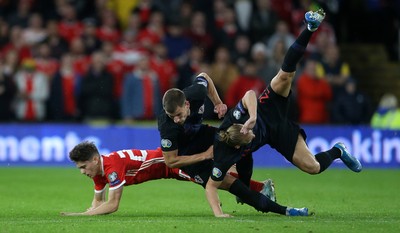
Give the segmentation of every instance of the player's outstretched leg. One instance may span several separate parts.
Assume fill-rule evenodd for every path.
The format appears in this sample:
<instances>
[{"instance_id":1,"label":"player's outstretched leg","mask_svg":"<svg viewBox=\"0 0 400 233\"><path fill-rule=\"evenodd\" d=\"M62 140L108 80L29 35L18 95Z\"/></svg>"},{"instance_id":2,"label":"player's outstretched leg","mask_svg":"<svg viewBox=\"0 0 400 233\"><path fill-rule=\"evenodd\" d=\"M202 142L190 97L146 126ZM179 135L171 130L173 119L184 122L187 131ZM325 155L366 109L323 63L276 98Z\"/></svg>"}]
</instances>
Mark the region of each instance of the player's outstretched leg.
<instances>
[{"instance_id":1,"label":"player's outstretched leg","mask_svg":"<svg viewBox=\"0 0 400 233\"><path fill-rule=\"evenodd\" d=\"M346 166L350 169L355 172L359 172L362 170L362 166L359 160L350 154L344 144L340 142L337 143L333 146L337 148L341 151L341 155L340 158Z\"/></svg>"},{"instance_id":2,"label":"player's outstretched leg","mask_svg":"<svg viewBox=\"0 0 400 233\"><path fill-rule=\"evenodd\" d=\"M312 11L305 12L305 18L307 25L308 30L312 31L312 32L317 30L319 26L325 17L325 12L322 10L324 9L320 9L314 12Z\"/></svg>"}]
</instances>

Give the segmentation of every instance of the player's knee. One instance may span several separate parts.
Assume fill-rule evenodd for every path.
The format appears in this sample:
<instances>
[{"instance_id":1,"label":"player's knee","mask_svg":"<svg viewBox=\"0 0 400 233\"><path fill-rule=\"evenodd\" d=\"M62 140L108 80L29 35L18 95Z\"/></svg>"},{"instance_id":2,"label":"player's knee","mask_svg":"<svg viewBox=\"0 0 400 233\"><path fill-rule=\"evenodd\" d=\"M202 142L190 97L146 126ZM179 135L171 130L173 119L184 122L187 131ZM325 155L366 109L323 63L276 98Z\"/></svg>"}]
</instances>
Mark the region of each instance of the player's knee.
<instances>
[{"instance_id":1,"label":"player's knee","mask_svg":"<svg viewBox=\"0 0 400 233\"><path fill-rule=\"evenodd\" d=\"M309 163L305 163L302 167L301 169L309 174L313 175L318 174L320 170L320 166L319 163L315 162L311 162Z\"/></svg>"}]
</instances>

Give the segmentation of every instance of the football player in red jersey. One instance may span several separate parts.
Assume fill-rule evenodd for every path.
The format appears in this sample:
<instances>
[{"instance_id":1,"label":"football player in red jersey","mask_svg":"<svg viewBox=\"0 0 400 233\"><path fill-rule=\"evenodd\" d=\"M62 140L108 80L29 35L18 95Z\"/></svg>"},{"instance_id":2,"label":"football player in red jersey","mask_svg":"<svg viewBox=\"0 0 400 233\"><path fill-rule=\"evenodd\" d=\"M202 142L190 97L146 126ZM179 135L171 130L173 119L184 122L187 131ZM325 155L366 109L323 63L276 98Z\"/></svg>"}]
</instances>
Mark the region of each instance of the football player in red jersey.
<instances>
[{"instance_id":1,"label":"football player in red jersey","mask_svg":"<svg viewBox=\"0 0 400 233\"><path fill-rule=\"evenodd\" d=\"M91 206L84 212L71 213L62 211L61 215L67 216L108 214L117 211L118 209L124 186L139 184L147 181L167 178L172 179L197 182L178 168L170 168L166 165L160 148L153 150L141 150L135 149L115 151L105 155L100 155L97 148L93 142L84 141L75 146L69 154L70 159L74 162L82 174L87 176L94 180L95 194ZM250 186L253 190L261 193L265 195L266 190L270 192L273 187L270 179L264 182L251 181ZM106 187L107 183L109 186L108 200L106 200ZM237 176L234 172L229 174Z\"/></svg>"}]
</instances>

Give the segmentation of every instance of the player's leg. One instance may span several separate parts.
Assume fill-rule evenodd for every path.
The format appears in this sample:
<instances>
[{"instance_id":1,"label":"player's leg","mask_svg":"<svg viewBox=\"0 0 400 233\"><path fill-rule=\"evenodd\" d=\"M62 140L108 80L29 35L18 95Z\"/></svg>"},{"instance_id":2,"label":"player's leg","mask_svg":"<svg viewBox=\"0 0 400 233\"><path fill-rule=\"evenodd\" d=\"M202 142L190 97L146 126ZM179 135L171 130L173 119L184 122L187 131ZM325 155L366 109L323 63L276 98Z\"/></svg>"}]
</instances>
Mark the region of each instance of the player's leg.
<instances>
[{"instance_id":1,"label":"player's leg","mask_svg":"<svg viewBox=\"0 0 400 233\"><path fill-rule=\"evenodd\" d=\"M242 157L236 164L236 169L239 177L238 178L247 186L249 186L253 171L253 161L252 152L246 152Z\"/></svg>"},{"instance_id":2,"label":"player's leg","mask_svg":"<svg viewBox=\"0 0 400 233\"><path fill-rule=\"evenodd\" d=\"M303 31L296 40L290 47L287 52L284 59L281 69L275 77L271 81L271 87L274 91L276 93L286 98L289 94L291 86L295 72L297 64L303 56L306 49L308 43L314 31L316 31L318 27L324 18L326 14L321 9L315 12L307 12L305 15L305 19L307 23L307 29L303 30Z\"/></svg>"},{"instance_id":3,"label":"player's leg","mask_svg":"<svg viewBox=\"0 0 400 233\"><path fill-rule=\"evenodd\" d=\"M295 216L308 216L308 208L293 208L281 205L271 200L267 197L258 192L251 190L247 187L239 180L227 174L221 184L220 189L226 190L242 199L245 203L253 207L257 210L265 213L270 212L277 213L282 215Z\"/></svg>"},{"instance_id":4,"label":"player's leg","mask_svg":"<svg viewBox=\"0 0 400 233\"><path fill-rule=\"evenodd\" d=\"M322 172L328 168L332 163L336 159L340 158L352 171L356 172L360 172L362 169L361 163L353 156L348 152L343 143L337 143L330 149L326 151L321 152L314 155L312 154L307 146L303 137L299 135L296 145L292 161L294 165L295 165L302 170L310 174L318 174Z\"/></svg>"}]
</instances>

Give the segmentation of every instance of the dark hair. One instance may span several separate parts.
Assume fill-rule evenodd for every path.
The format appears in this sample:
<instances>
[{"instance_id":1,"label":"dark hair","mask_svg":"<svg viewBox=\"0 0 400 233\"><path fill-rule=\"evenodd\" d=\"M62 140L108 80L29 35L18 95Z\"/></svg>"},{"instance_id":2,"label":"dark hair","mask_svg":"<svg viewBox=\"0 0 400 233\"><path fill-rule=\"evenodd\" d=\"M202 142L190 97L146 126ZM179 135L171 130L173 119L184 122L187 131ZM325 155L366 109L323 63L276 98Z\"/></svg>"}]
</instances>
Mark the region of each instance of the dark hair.
<instances>
[{"instance_id":1,"label":"dark hair","mask_svg":"<svg viewBox=\"0 0 400 233\"><path fill-rule=\"evenodd\" d=\"M94 156L99 154L98 150L94 143L95 142L91 142L85 141L76 145L69 153L69 158L74 162L84 162L89 160Z\"/></svg>"},{"instance_id":2,"label":"dark hair","mask_svg":"<svg viewBox=\"0 0 400 233\"><path fill-rule=\"evenodd\" d=\"M169 113L174 113L178 107L179 107L183 106L186 100L185 94L180 90L176 88L172 88L168 90L164 94L162 102L164 110Z\"/></svg>"}]
</instances>

